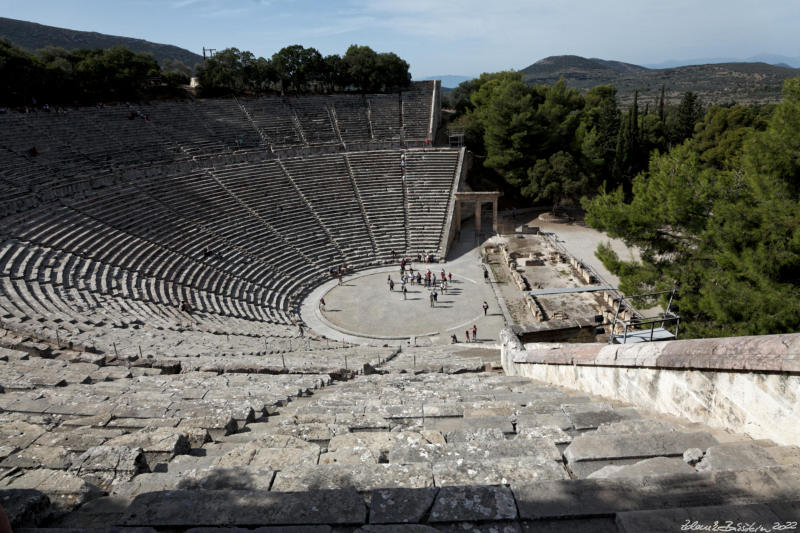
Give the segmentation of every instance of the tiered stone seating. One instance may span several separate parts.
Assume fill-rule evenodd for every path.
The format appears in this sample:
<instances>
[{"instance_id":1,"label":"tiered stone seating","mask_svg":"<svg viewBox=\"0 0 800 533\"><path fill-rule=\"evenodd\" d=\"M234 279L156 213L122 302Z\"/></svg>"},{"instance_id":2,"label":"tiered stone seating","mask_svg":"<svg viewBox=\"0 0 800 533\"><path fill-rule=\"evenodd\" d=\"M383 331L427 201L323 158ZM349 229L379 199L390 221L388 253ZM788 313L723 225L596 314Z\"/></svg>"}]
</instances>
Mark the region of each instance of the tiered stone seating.
<instances>
[{"instance_id":1,"label":"tiered stone seating","mask_svg":"<svg viewBox=\"0 0 800 533\"><path fill-rule=\"evenodd\" d=\"M392 249L399 253L408 250L408 241L405 199L400 162L400 151L393 150L376 152L355 152L348 154L347 158L365 208L366 215L374 236L378 255L382 257L389 257Z\"/></svg>"},{"instance_id":2,"label":"tiered stone seating","mask_svg":"<svg viewBox=\"0 0 800 533\"><path fill-rule=\"evenodd\" d=\"M355 531L416 531L461 530L533 531L540 530L649 531L681 516L714 515L713 505L727 505L723 512L789 520L797 515L790 503L800 497L800 457L797 448L748 439L677 419L653 418L623 405L614 406L589 396L491 372L444 373L419 370L413 358L424 358L424 348L391 358L392 373L363 374L350 381L334 383L327 374L289 374L229 373L217 366L209 372L184 368L181 374L166 375L153 368L123 367L119 370L58 355L47 364L58 367L64 377L55 382L30 364L34 359L25 352L0 351L0 378L8 391L0 396L3 443L0 465L0 491L16 525L79 529L115 526L164 528L183 531L193 527L270 526L286 532L296 525L327 532L341 524ZM472 347L449 347L451 357L467 359L476 356ZM36 498L32 488L50 499ZM389 369L377 363L378 373Z\"/></svg>"},{"instance_id":3,"label":"tiered stone seating","mask_svg":"<svg viewBox=\"0 0 800 533\"><path fill-rule=\"evenodd\" d=\"M282 160L282 164L292 178L303 198L307 200L315 216L319 218L325 230L350 265L358 266L365 259L374 257L375 253L363 211L357 200L356 193L343 155L317 157L312 160L304 158Z\"/></svg>"},{"instance_id":4,"label":"tiered stone seating","mask_svg":"<svg viewBox=\"0 0 800 533\"><path fill-rule=\"evenodd\" d=\"M402 136L402 110L401 101L397 95L372 95L367 98L369 106L369 118L371 125L373 136L377 138L392 140L401 140Z\"/></svg>"},{"instance_id":5,"label":"tiered stone seating","mask_svg":"<svg viewBox=\"0 0 800 533\"><path fill-rule=\"evenodd\" d=\"M458 153L447 150L409 151L407 155L407 178L406 182L408 198L408 229L413 247L412 252L439 250L452 193L454 180L453 173L457 163Z\"/></svg>"},{"instance_id":6,"label":"tiered stone seating","mask_svg":"<svg viewBox=\"0 0 800 533\"><path fill-rule=\"evenodd\" d=\"M64 346L68 344L108 354L164 356L176 346L182 346L174 356L221 353L245 356L298 350L275 346L299 334L294 324L301 301L312 288L330 278L329 269L344 264L356 269L387 262L394 251L439 247L413 243L409 214L416 208L399 179L399 150L363 152L316 153L313 145L392 141L401 135L403 105L398 95L338 95L292 98L233 99L146 103L0 116L0 325L6 329ZM306 146L304 155L275 157L264 149ZM444 172L435 157L430 168L433 182ZM413 168L420 176L428 173L425 160ZM424 100L427 90L402 98ZM182 301L190 303L192 314L179 310ZM456 158L449 173L453 180Z\"/></svg>"},{"instance_id":7,"label":"tiered stone seating","mask_svg":"<svg viewBox=\"0 0 800 533\"><path fill-rule=\"evenodd\" d=\"M343 96L332 96L332 110L335 114L338 127L342 139L345 143L374 140L374 136L371 129L369 118L369 112L365 99L361 98L354 98Z\"/></svg>"},{"instance_id":8,"label":"tiered stone seating","mask_svg":"<svg viewBox=\"0 0 800 533\"><path fill-rule=\"evenodd\" d=\"M435 82L418 82L414 85L414 89L402 92L402 113L405 138L412 138L425 139L429 137L430 118L431 108L430 101Z\"/></svg>"},{"instance_id":9,"label":"tiered stone seating","mask_svg":"<svg viewBox=\"0 0 800 533\"><path fill-rule=\"evenodd\" d=\"M285 100L296 116L303 133L303 137L308 145L330 144L340 143L340 139L336 133L329 109L330 97L312 96L313 97L289 98Z\"/></svg>"}]
</instances>

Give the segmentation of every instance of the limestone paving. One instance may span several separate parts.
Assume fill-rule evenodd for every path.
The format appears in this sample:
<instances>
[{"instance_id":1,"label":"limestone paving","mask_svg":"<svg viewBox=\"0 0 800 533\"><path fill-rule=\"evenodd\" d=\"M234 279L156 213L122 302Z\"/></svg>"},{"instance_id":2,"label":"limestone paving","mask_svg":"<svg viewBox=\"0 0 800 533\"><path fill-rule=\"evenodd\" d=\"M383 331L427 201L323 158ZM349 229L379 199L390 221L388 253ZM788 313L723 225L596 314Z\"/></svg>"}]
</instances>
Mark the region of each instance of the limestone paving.
<instances>
[{"instance_id":1,"label":"limestone paving","mask_svg":"<svg viewBox=\"0 0 800 533\"><path fill-rule=\"evenodd\" d=\"M56 528L138 527L181 532L224 527L292 529L302 527L334 532L372 531L551 530L569 526L600 531L633 531L632 524L661 524L715 505L769 505L800 500L800 453L797 449L725 434L680 421L659 419L621 405L477 367L446 372L441 366L420 367L422 347L335 381L327 375L234 373L189 370L179 374L161 374L7 391L0 395L0 429L6 437L0 471L0 495L16 526ZM687 449L700 449L700 456L687 463L683 457ZM447 348L455 358L472 356ZM497 354L483 353L477 357L492 360ZM47 360L32 356L24 361Z\"/></svg>"}]
</instances>

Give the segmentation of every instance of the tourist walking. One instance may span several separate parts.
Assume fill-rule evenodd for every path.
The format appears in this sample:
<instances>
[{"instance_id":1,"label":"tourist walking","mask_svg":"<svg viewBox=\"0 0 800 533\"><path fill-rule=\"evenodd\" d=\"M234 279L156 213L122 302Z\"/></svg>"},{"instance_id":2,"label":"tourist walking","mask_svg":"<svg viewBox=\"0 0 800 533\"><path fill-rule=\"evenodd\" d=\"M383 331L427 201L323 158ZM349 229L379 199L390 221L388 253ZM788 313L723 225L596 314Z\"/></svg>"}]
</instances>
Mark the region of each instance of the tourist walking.
<instances>
[{"instance_id":1,"label":"tourist walking","mask_svg":"<svg viewBox=\"0 0 800 533\"><path fill-rule=\"evenodd\" d=\"M482 306L484 311L484 315L487 316L487 312L489 307L488 303L485 301L484 301Z\"/></svg>"},{"instance_id":2,"label":"tourist walking","mask_svg":"<svg viewBox=\"0 0 800 533\"><path fill-rule=\"evenodd\" d=\"M319 301L319 306L322 311L326 310L325 309L325 301L323 297L321 297Z\"/></svg>"},{"instance_id":3,"label":"tourist walking","mask_svg":"<svg viewBox=\"0 0 800 533\"><path fill-rule=\"evenodd\" d=\"M434 288L431 294L433 298L434 303L436 303L438 300L438 294L435 288Z\"/></svg>"},{"instance_id":4,"label":"tourist walking","mask_svg":"<svg viewBox=\"0 0 800 533\"><path fill-rule=\"evenodd\" d=\"M476 325L473 325L472 330L472 334L473 342L477 342L477 329Z\"/></svg>"},{"instance_id":5,"label":"tourist walking","mask_svg":"<svg viewBox=\"0 0 800 533\"><path fill-rule=\"evenodd\" d=\"M402 291L402 296L403 300L406 300L407 298L407 289L404 285Z\"/></svg>"},{"instance_id":6,"label":"tourist walking","mask_svg":"<svg viewBox=\"0 0 800 533\"><path fill-rule=\"evenodd\" d=\"M466 330L465 333L466 342L469 343L470 341L470 334L469 330Z\"/></svg>"},{"instance_id":7,"label":"tourist walking","mask_svg":"<svg viewBox=\"0 0 800 533\"><path fill-rule=\"evenodd\" d=\"M434 297L433 293L430 293L429 295L430 307L434 307Z\"/></svg>"},{"instance_id":8,"label":"tourist walking","mask_svg":"<svg viewBox=\"0 0 800 533\"><path fill-rule=\"evenodd\" d=\"M389 280L389 289L391 293L394 289L394 287L395 285L393 280Z\"/></svg>"},{"instance_id":9,"label":"tourist walking","mask_svg":"<svg viewBox=\"0 0 800 533\"><path fill-rule=\"evenodd\" d=\"M484 267L483 274L484 280L487 284L489 281L489 275L488 270Z\"/></svg>"}]
</instances>

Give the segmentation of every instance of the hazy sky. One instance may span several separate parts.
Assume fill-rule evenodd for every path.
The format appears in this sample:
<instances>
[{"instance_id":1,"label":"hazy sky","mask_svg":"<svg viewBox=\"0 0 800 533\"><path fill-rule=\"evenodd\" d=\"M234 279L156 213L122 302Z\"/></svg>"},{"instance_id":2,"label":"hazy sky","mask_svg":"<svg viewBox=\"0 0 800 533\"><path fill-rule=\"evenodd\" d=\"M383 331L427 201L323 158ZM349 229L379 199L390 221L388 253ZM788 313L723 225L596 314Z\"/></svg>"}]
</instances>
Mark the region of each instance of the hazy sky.
<instances>
[{"instance_id":1,"label":"hazy sky","mask_svg":"<svg viewBox=\"0 0 800 533\"><path fill-rule=\"evenodd\" d=\"M156 42L174 44L200 53L203 46L220 49L234 46L267 58L285 45L298 44L315 47L324 54L342 53L353 43L369 45L377 51L394 51L409 62L414 78L445 74L472 75L487 71L522 68L548 55L572 54L646 64L669 60L708 57L748 57L762 53L800 56L800 0L354 0L0 0L0 16L68 28L141 38Z\"/></svg>"}]
</instances>

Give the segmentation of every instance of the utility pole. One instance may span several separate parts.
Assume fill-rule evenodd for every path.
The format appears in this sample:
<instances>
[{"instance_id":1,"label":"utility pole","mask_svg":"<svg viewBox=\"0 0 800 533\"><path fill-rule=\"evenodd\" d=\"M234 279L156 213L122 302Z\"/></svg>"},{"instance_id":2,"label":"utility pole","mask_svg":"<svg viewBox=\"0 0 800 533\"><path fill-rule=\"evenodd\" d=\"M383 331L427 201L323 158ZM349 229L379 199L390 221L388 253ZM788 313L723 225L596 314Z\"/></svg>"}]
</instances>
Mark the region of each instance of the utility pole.
<instances>
[{"instance_id":1,"label":"utility pole","mask_svg":"<svg viewBox=\"0 0 800 533\"><path fill-rule=\"evenodd\" d=\"M216 53L216 49L208 48L203 47L203 56L204 62L207 58L205 53L208 52L208 58L213 57L214 53L215 51Z\"/></svg>"}]
</instances>

